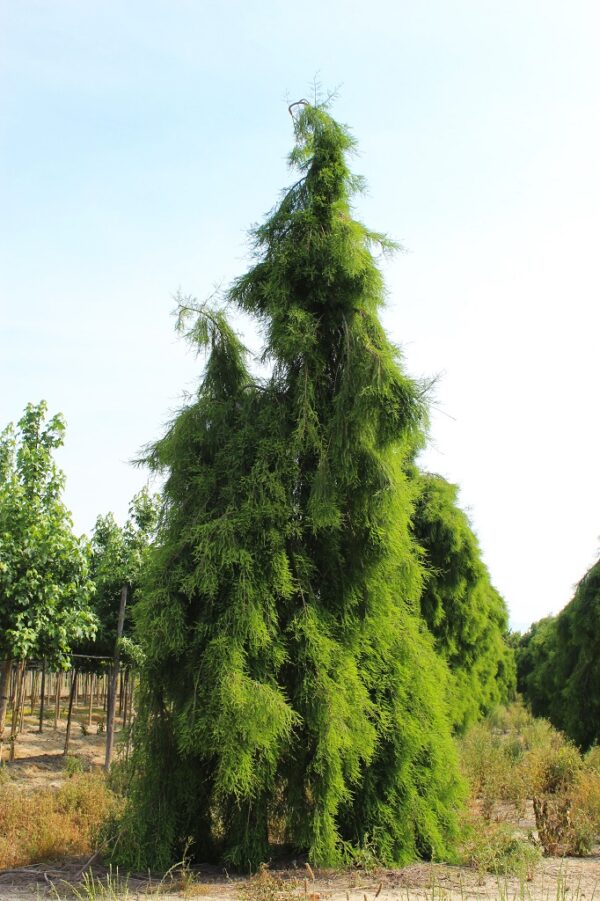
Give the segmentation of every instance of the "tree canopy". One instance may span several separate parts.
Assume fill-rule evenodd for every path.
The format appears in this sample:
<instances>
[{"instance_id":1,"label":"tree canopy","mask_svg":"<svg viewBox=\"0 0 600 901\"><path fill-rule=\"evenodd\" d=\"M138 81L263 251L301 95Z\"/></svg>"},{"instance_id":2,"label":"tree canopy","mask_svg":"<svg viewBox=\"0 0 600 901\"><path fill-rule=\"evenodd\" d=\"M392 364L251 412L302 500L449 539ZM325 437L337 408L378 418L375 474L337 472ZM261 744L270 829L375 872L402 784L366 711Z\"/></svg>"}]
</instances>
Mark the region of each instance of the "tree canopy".
<instances>
[{"instance_id":1,"label":"tree canopy","mask_svg":"<svg viewBox=\"0 0 600 901\"><path fill-rule=\"evenodd\" d=\"M128 609L135 603L145 557L156 530L158 517L158 498L152 495L146 488L133 497L129 509L128 517L123 527L119 526L112 512L98 517L92 534L90 575L94 586L93 608L99 623L95 637L79 644L76 649L83 654L112 656L115 646L121 589L125 585L129 590ZM131 616L125 620L124 634L127 646L131 651L133 638Z\"/></svg>"},{"instance_id":2,"label":"tree canopy","mask_svg":"<svg viewBox=\"0 0 600 901\"><path fill-rule=\"evenodd\" d=\"M64 475L57 467L53 454L64 442L65 423L59 414L47 420L47 406L43 401L36 405L28 404L16 427L10 423L0 435L0 735L3 733L8 697L7 686L13 659L24 660L29 657L44 657L55 667L66 667L73 642L94 636L96 620L89 604L93 588L89 575L89 543L73 534L71 517L63 502Z\"/></svg>"},{"instance_id":3,"label":"tree canopy","mask_svg":"<svg viewBox=\"0 0 600 901\"><path fill-rule=\"evenodd\" d=\"M385 864L446 853L455 831L455 811L461 792L447 706L447 670L419 613L422 570L411 529L413 490L405 470L422 437L426 414L422 387L405 376L398 351L385 336L378 314L384 298L383 280L373 254L391 249L391 242L353 219L349 200L362 183L347 168L354 139L321 107L302 104L293 107L296 144L289 158L299 177L264 223L253 231L256 264L230 287L225 302L254 316L262 328L268 375L260 379L250 371L248 355L222 311L182 299L180 324L193 344L208 351L204 375L194 401L182 410L148 456L149 465L166 475L160 531L150 558L135 616L146 656L133 760L132 795L117 853L130 866L165 866L179 859L188 838L197 857L221 857L239 867L255 866L269 857L271 840L287 841L319 864L336 864L367 844Z\"/></svg>"},{"instance_id":4,"label":"tree canopy","mask_svg":"<svg viewBox=\"0 0 600 901\"><path fill-rule=\"evenodd\" d=\"M28 404L16 427L9 425L0 437L0 658L48 657L58 665L65 664L72 642L78 638L93 635L96 625L89 603L92 587L89 577L89 546L86 540L74 536L70 514L63 502L64 475L57 467L53 454L64 442L65 423L59 414L47 420L47 405L41 401L38 405Z\"/></svg>"},{"instance_id":5,"label":"tree canopy","mask_svg":"<svg viewBox=\"0 0 600 901\"><path fill-rule=\"evenodd\" d=\"M478 542L467 517L457 504L458 488L439 476L413 470L416 487L415 509L413 519L413 534L423 551L426 573L420 600L421 612L435 639L436 648L448 663L453 676L451 683L451 708L453 720L460 730L499 704L507 701L515 691L515 667L513 650L508 646L508 616L505 602L491 584L488 570L482 559Z\"/></svg>"},{"instance_id":6,"label":"tree canopy","mask_svg":"<svg viewBox=\"0 0 600 901\"><path fill-rule=\"evenodd\" d=\"M573 599L556 617L548 617L537 623L521 638L517 654L518 686L530 704L535 715L547 717L558 728L562 730L582 748L587 748L600 741L600 559L590 569L577 586Z\"/></svg>"}]
</instances>

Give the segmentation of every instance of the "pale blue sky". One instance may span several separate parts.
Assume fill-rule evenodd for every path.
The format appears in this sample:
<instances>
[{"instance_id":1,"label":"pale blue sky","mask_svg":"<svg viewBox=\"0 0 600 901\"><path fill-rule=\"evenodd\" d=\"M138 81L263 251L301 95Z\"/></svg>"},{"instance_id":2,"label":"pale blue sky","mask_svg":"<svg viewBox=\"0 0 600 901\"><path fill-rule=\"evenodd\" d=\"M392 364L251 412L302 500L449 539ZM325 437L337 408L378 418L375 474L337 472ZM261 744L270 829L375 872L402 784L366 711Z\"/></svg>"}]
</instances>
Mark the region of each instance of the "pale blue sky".
<instances>
[{"instance_id":1,"label":"pale blue sky","mask_svg":"<svg viewBox=\"0 0 600 901\"><path fill-rule=\"evenodd\" d=\"M365 223L400 240L408 251L385 265L390 297L384 320L394 340L403 346L408 370L417 376L441 373L426 466L459 483L495 583L509 604L513 623L520 626L562 607L597 554L600 519L598 383L600 186L599 55L600 6L595 2L418 0L286 3L80 0L0 0L0 424L17 418L27 401L45 398L68 419L67 445L60 457L68 478L67 498L79 530L90 530L97 514L112 509L121 517L145 475L127 464L143 444L155 438L201 370L171 329L172 294L179 288L203 298L247 266L246 229L271 207L290 178L285 161L293 136L285 102L307 95L315 72L325 88L341 86L333 114L352 126L361 150L354 167L368 178L369 192L356 206Z\"/></svg>"}]
</instances>

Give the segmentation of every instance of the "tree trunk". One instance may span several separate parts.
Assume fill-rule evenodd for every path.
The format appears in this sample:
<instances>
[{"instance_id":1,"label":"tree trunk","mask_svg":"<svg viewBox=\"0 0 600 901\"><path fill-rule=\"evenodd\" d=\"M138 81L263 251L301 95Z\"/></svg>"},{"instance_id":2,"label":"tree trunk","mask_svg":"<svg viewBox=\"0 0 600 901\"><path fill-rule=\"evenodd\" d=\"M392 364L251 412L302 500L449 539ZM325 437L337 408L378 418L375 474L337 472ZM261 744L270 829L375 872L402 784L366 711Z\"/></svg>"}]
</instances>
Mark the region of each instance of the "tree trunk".
<instances>
[{"instance_id":1,"label":"tree trunk","mask_svg":"<svg viewBox=\"0 0 600 901\"><path fill-rule=\"evenodd\" d=\"M94 675L90 673L89 678L89 697L88 720L88 729L92 724L93 710L94 688Z\"/></svg>"},{"instance_id":2,"label":"tree trunk","mask_svg":"<svg viewBox=\"0 0 600 901\"><path fill-rule=\"evenodd\" d=\"M44 659L42 666L41 683L40 702L39 725L38 732L41 733L43 732L43 724L45 701L46 673L46 662Z\"/></svg>"},{"instance_id":3,"label":"tree trunk","mask_svg":"<svg viewBox=\"0 0 600 901\"><path fill-rule=\"evenodd\" d=\"M30 709L31 715L33 715L35 703L36 703L38 695L39 676L39 672L37 666L32 672L31 684L30 703Z\"/></svg>"},{"instance_id":4,"label":"tree trunk","mask_svg":"<svg viewBox=\"0 0 600 901\"><path fill-rule=\"evenodd\" d=\"M123 674L122 670L119 671L118 688L118 714L115 714L122 718L123 702Z\"/></svg>"},{"instance_id":5,"label":"tree trunk","mask_svg":"<svg viewBox=\"0 0 600 901\"><path fill-rule=\"evenodd\" d=\"M127 722L128 698L129 694L129 670L127 667L122 675L122 709L121 713L122 719L122 724L123 728L126 728Z\"/></svg>"},{"instance_id":6,"label":"tree trunk","mask_svg":"<svg viewBox=\"0 0 600 901\"><path fill-rule=\"evenodd\" d=\"M21 700L19 712L19 718L17 734L23 731L24 721L24 712L27 695L27 680L28 676L27 667L27 661L24 661L23 682L23 688L21 694Z\"/></svg>"},{"instance_id":7,"label":"tree trunk","mask_svg":"<svg viewBox=\"0 0 600 901\"><path fill-rule=\"evenodd\" d=\"M9 761L13 762L16 755L16 744L22 701L25 688L25 661L20 661L18 666L17 677L12 709L12 714Z\"/></svg>"},{"instance_id":8,"label":"tree trunk","mask_svg":"<svg viewBox=\"0 0 600 901\"><path fill-rule=\"evenodd\" d=\"M0 742L3 737L10 694L10 689L12 666L13 661L10 658L3 661L0 665Z\"/></svg>"},{"instance_id":9,"label":"tree trunk","mask_svg":"<svg viewBox=\"0 0 600 901\"><path fill-rule=\"evenodd\" d=\"M118 678L119 674L120 650L120 642L123 632L126 603L127 603L127 585L123 585L121 592L120 605L117 629L117 634L111 678L109 694L107 714L107 728L106 745L105 768L108 771L111 765L114 742L114 724Z\"/></svg>"},{"instance_id":10,"label":"tree trunk","mask_svg":"<svg viewBox=\"0 0 600 901\"><path fill-rule=\"evenodd\" d=\"M6 715L10 698L10 691L13 660L9 658L1 662L0 667L0 766L2 763L5 726L6 722Z\"/></svg>"},{"instance_id":11,"label":"tree trunk","mask_svg":"<svg viewBox=\"0 0 600 901\"><path fill-rule=\"evenodd\" d=\"M58 672L56 678L56 698L55 703L54 726L55 732L58 728L58 723L60 716L61 693L62 683L62 672Z\"/></svg>"},{"instance_id":12,"label":"tree trunk","mask_svg":"<svg viewBox=\"0 0 600 901\"><path fill-rule=\"evenodd\" d=\"M134 711L134 698L135 700L136 675L134 669L130 674L129 698L128 709L128 725L131 727L133 721Z\"/></svg>"},{"instance_id":13,"label":"tree trunk","mask_svg":"<svg viewBox=\"0 0 600 901\"><path fill-rule=\"evenodd\" d=\"M66 733L64 749L64 755L68 755L71 733L72 716L74 701L76 696L78 672L76 666L73 671L71 687L69 698L68 712Z\"/></svg>"}]
</instances>

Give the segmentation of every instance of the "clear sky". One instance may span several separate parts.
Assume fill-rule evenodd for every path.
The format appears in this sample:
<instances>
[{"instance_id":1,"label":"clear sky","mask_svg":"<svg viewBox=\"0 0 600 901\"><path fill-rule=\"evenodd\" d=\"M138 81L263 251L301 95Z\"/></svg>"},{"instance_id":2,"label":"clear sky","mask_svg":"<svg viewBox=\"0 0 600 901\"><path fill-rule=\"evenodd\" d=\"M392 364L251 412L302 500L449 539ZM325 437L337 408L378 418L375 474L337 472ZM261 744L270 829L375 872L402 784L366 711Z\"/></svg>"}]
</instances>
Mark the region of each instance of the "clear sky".
<instances>
[{"instance_id":1,"label":"clear sky","mask_svg":"<svg viewBox=\"0 0 600 901\"><path fill-rule=\"evenodd\" d=\"M131 495L145 482L145 473L128 465L141 446L157 437L202 368L173 332L173 294L179 289L202 298L248 267L246 228L263 217L291 177L285 162L293 137L286 103L308 94L316 73L325 88L340 87L333 114L350 125L361 147L354 166L368 181L369 193L357 202L357 213L369 226L401 241L407 251L384 265L390 295L384 319L393 339L403 347L408 371L417 376L439 374L430 444L422 464L458 483L494 582L506 599L517 628L563 607L574 585L597 557L600 528L600 420L598 399L600 183L600 4L595 0L371 0L307 0L300 5L264 0L167 0L0 0L0 424L17 419L26 403L44 398L68 420L67 445L59 458L68 478L67 499L79 531L90 531L97 514L111 510L123 518Z\"/></svg>"}]
</instances>

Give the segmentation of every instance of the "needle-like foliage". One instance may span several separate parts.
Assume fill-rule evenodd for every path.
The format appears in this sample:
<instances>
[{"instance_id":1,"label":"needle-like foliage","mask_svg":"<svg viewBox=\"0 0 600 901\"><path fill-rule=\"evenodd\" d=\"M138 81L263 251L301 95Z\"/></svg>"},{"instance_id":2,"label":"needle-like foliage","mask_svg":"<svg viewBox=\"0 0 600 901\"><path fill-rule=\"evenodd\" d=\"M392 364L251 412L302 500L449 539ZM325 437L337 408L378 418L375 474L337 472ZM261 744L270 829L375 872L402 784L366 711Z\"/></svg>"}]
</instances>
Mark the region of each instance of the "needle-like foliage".
<instances>
[{"instance_id":1,"label":"needle-like foliage","mask_svg":"<svg viewBox=\"0 0 600 901\"><path fill-rule=\"evenodd\" d=\"M584 750L600 742L600 560L598 560L578 584L573 599L556 617L549 617L535 624L521 639L517 654L519 685L535 714L547 717L558 728L562 730Z\"/></svg>"},{"instance_id":2,"label":"needle-like foliage","mask_svg":"<svg viewBox=\"0 0 600 901\"><path fill-rule=\"evenodd\" d=\"M421 599L421 612L435 638L436 648L447 662L451 671L451 710L454 723L460 731L497 705L509 701L515 690L515 671L514 652L508 645L508 613L504 601L492 585L477 540L466 515L457 504L458 489L440 476L414 472L417 489L413 527L414 534L423 551L426 574Z\"/></svg>"},{"instance_id":3,"label":"needle-like foliage","mask_svg":"<svg viewBox=\"0 0 600 901\"><path fill-rule=\"evenodd\" d=\"M372 250L391 246L351 217L350 198L359 185L346 165L353 138L320 107L295 106L296 145L290 160L301 176L264 224L254 231L256 264L231 287L227 300L261 322L271 374L259 383L249 372L244 349L221 312L182 302L182 323L189 312L188 337L209 352L199 393L150 452L149 464L166 474L162 523L136 618L146 657L130 805L116 854L136 867L167 865L179 859L188 837L198 858L217 855L242 868L252 867L269 858L273 841L288 842L318 864L336 864L366 845L386 864L446 853L454 832L454 811L461 793L446 708L447 670L419 613L421 568L410 531L413 489L405 474L407 462L422 439L425 412L420 387L403 373L397 349L388 341L378 317L385 290Z\"/></svg>"}]
</instances>

